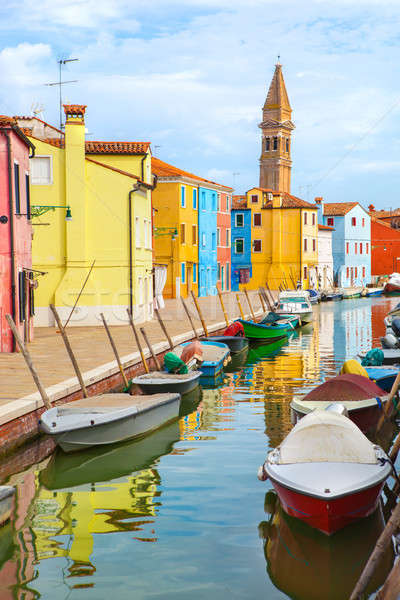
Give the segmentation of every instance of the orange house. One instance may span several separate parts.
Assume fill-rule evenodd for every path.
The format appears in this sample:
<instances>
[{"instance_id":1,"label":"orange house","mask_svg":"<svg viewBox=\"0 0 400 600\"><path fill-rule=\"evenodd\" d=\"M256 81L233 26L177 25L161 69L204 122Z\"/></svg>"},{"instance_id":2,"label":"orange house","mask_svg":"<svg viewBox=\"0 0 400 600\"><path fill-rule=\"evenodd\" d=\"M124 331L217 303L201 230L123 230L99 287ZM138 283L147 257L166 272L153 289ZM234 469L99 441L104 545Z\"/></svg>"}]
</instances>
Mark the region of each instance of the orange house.
<instances>
[{"instance_id":1,"label":"orange house","mask_svg":"<svg viewBox=\"0 0 400 600\"><path fill-rule=\"evenodd\" d=\"M371 276L389 275L393 272L400 272L400 230L391 226L390 220L382 220L377 216L386 211L375 211L374 205L369 205L369 213L371 217Z\"/></svg>"}]
</instances>

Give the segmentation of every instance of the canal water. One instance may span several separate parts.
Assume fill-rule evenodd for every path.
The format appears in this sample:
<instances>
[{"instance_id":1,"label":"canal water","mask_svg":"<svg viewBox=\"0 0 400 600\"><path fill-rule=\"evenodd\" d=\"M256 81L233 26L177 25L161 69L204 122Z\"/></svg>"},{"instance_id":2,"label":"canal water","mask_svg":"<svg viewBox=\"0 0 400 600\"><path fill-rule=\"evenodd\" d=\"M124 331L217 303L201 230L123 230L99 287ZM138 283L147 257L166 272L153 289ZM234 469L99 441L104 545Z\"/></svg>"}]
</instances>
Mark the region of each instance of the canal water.
<instances>
[{"instance_id":1,"label":"canal water","mask_svg":"<svg viewBox=\"0 0 400 600\"><path fill-rule=\"evenodd\" d=\"M384 333L383 318L398 299L377 298L328 303L315 307L315 323L295 333L287 342L252 348L246 360L232 365L218 388L202 390L201 398L185 399L180 420L139 441L95 451L66 455L60 451L18 472L17 464L7 482L17 486L17 503L12 521L0 530L0 600L11 598L64 600L155 599L166 600L290 598L304 600L347 599L384 524L382 511L329 538L282 513L269 483L257 480L257 471L269 448L275 447L291 429L289 405L294 395L303 394L338 371L343 361L377 344ZM371 595L382 584L393 563L393 550L388 551L370 586Z\"/></svg>"}]
</instances>

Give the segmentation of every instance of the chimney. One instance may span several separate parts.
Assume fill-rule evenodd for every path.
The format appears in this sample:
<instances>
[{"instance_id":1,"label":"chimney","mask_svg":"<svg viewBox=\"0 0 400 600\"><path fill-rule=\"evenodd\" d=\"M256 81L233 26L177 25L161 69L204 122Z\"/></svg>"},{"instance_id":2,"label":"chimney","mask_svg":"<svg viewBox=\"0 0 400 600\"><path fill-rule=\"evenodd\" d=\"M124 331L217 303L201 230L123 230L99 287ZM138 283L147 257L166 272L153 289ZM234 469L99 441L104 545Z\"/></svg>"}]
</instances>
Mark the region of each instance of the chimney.
<instances>
[{"instance_id":1,"label":"chimney","mask_svg":"<svg viewBox=\"0 0 400 600\"><path fill-rule=\"evenodd\" d=\"M278 194L273 194L272 204L272 208L281 208L282 206L282 196L279 192Z\"/></svg>"},{"instance_id":2,"label":"chimney","mask_svg":"<svg viewBox=\"0 0 400 600\"><path fill-rule=\"evenodd\" d=\"M323 220L324 206L323 197L315 197L315 199L314 200L317 206L317 212L318 222L319 224L323 224Z\"/></svg>"},{"instance_id":3,"label":"chimney","mask_svg":"<svg viewBox=\"0 0 400 600\"><path fill-rule=\"evenodd\" d=\"M370 204L368 207L369 212L375 212L376 209L375 209L374 205Z\"/></svg>"}]
</instances>

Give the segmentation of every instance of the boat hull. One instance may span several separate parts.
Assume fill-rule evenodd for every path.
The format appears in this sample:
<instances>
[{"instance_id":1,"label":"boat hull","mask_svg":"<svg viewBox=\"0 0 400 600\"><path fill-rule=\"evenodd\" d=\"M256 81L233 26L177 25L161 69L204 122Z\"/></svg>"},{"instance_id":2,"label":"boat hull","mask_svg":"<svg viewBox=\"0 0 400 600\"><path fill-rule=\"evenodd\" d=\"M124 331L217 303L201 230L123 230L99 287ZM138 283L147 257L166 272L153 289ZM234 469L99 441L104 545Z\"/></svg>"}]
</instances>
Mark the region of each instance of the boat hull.
<instances>
[{"instance_id":1,"label":"boat hull","mask_svg":"<svg viewBox=\"0 0 400 600\"><path fill-rule=\"evenodd\" d=\"M308 312L300 313L296 313L296 314L299 318L299 325L312 323L313 321L313 312L311 311L306 311ZM282 311L282 313L279 309L275 311L279 316L281 318L288 318L293 317L293 313L286 312Z\"/></svg>"},{"instance_id":2,"label":"boat hull","mask_svg":"<svg viewBox=\"0 0 400 600\"><path fill-rule=\"evenodd\" d=\"M271 479L284 511L289 515L297 518L324 533L330 535L362 518L367 517L375 511L378 505L383 484L382 482L363 490L344 496L327 500L322 498L306 495L284 486L273 479Z\"/></svg>"},{"instance_id":3,"label":"boat hull","mask_svg":"<svg viewBox=\"0 0 400 600\"><path fill-rule=\"evenodd\" d=\"M400 295L400 286L392 283L386 283L383 290L384 294L391 295Z\"/></svg>"},{"instance_id":4,"label":"boat hull","mask_svg":"<svg viewBox=\"0 0 400 600\"><path fill-rule=\"evenodd\" d=\"M241 352L248 347L249 341L246 337L236 336L226 336L220 335L222 336L212 336L201 338L200 342L201 341L218 342L226 344L230 350L231 354L233 354Z\"/></svg>"},{"instance_id":5,"label":"boat hull","mask_svg":"<svg viewBox=\"0 0 400 600\"><path fill-rule=\"evenodd\" d=\"M382 412L381 406L385 406L386 398L384 397L380 406L376 403L374 406L360 407L358 402L351 401L347 402L339 402L347 408L348 416L359 428L364 433L371 431L376 425ZM325 408L320 401L310 402L307 403L307 410L298 405L301 404L295 401L291 403L291 413L292 423L295 424L314 409Z\"/></svg>"},{"instance_id":6,"label":"boat hull","mask_svg":"<svg viewBox=\"0 0 400 600\"><path fill-rule=\"evenodd\" d=\"M182 396L191 392L200 385L201 371L191 373L192 377L183 379L178 376L174 379L173 374L167 374L171 376L168 378L162 377L157 379L157 373L152 373L153 377L151 378L144 376L140 376L132 380L132 383L138 386L142 390L144 394L174 393L178 393Z\"/></svg>"},{"instance_id":7,"label":"boat hull","mask_svg":"<svg viewBox=\"0 0 400 600\"><path fill-rule=\"evenodd\" d=\"M264 340L272 343L288 336L293 331L295 326L287 325L279 327L272 324L266 324L256 323L239 319L238 321L242 324L245 332L245 336L251 340Z\"/></svg>"},{"instance_id":8,"label":"boat hull","mask_svg":"<svg viewBox=\"0 0 400 600\"><path fill-rule=\"evenodd\" d=\"M201 385L205 381L209 382L210 380L218 377L222 372L224 368L228 363L230 359L230 354L229 347L224 343L218 342L202 341L201 343L203 347L204 359L200 366L198 367L201 372L200 383ZM183 348L191 342L185 342L173 350L180 357ZM212 351L212 347L217 348L214 356L208 355Z\"/></svg>"},{"instance_id":9,"label":"boat hull","mask_svg":"<svg viewBox=\"0 0 400 600\"><path fill-rule=\"evenodd\" d=\"M366 297L370 297L381 296L383 292L383 289L379 289L381 290L376 290L369 292L368 293L368 289L366 293Z\"/></svg>"}]
</instances>

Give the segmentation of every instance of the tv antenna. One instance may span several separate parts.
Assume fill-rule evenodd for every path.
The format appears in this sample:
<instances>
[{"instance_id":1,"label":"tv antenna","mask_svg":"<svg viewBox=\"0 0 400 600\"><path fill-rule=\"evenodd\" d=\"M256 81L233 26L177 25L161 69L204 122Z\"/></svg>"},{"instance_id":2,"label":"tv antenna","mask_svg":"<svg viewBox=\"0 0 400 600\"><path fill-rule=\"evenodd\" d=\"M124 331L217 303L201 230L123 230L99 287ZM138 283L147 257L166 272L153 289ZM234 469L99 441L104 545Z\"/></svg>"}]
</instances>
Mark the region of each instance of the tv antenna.
<instances>
[{"instance_id":1,"label":"tv antenna","mask_svg":"<svg viewBox=\"0 0 400 600\"><path fill-rule=\"evenodd\" d=\"M67 63L72 62L79 61L79 58L74 58L70 59L61 59L57 61L59 65L59 81L57 82L47 83L43 85L52 87L53 86L59 86L59 105L60 127L61 131L63 127L62 106L62 85L73 83L79 81L77 80L62 81L62 67Z\"/></svg>"},{"instance_id":2,"label":"tv antenna","mask_svg":"<svg viewBox=\"0 0 400 600\"><path fill-rule=\"evenodd\" d=\"M33 116L40 118L43 120L45 105L38 102L33 102L30 108L31 108L31 112Z\"/></svg>"}]
</instances>

